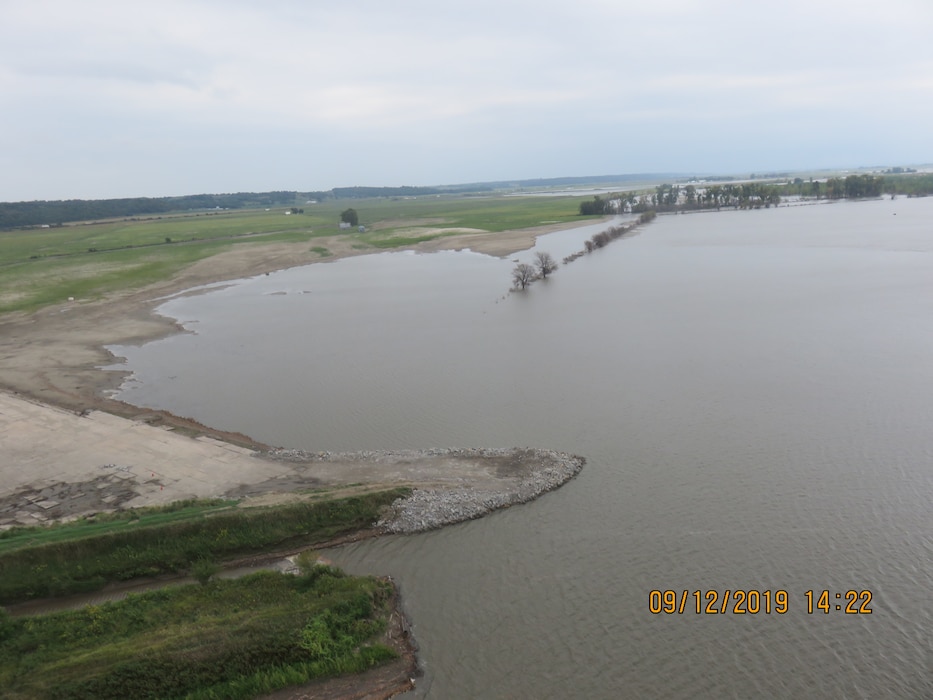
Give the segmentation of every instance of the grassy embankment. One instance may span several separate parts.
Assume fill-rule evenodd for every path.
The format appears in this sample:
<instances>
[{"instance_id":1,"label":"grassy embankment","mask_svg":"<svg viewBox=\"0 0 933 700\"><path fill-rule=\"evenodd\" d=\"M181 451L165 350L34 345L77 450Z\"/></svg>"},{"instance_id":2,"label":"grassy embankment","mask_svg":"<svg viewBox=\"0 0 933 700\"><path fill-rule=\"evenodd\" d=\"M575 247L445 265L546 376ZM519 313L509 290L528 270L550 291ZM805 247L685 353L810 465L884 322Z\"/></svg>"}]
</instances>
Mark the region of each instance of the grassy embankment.
<instances>
[{"instance_id":1,"label":"grassy embankment","mask_svg":"<svg viewBox=\"0 0 933 700\"><path fill-rule=\"evenodd\" d=\"M393 650L372 640L386 628L387 602L392 593L391 584L371 578L349 577L330 567L318 566L297 577L269 571L237 579L164 589L131 597L119 602L29 618L11 618L0 612L0 685L6 698L62 698L95 700L133 698L248 698L325 676L361 671L397 656Z\"/></svg>"},{"instance_id":2,"label":"grassy embankment","mask_svg":"<svg viewBox=\"0 0 933 700\"><path fill-rule=\"evenodd\" d=\"M304 206L304 214L284 215L284 209L187 213L180 215L0 232L0 312L31 311L73 297L84 300L98 298L115 290L138 288L157 281L168 279L190 264L238 246L261 246L276 243L303 243L319 257L328 257L331 251L319 240L337 236L355 248L376 250L400 247L456 233L456 229L468 228L494 232L578 219L578 198L518 197L422 197L414 199L345 200ZM340 231L338 225L341 210L354 207L367 231Z\"/></svg>"},{"instance_id":3,"label":"grassy embankment","mask_svg":"<svg viewBox=\"0 0 933 700\"><path fill-rule=\"evenodd\" d=\"M394 651L370 641L385 629L391 585L373 578L350 577L335 569L304 563L301 577L268 572L230 581L209 580L222 560L278 548L312 545L373 524L382 508L408 492L405 488L359 496L265 508L237 508L233 502L200 501L122 512L52 527L15 529L0 533L0 600L4 602L97 589L109 582L167 572L192 571L205 585L176 586L81 610L13 619L0 608L0 686L10 698L248 697L323 676L358 671L395 657Z\"/></svg>"},{"instance_id":4,"label":"grassy embankment","mask_svg":"<svg viewBox=\"0 0 933 700\"><path fill-rule=\"evenodd\" d=\"M130 511L58 526L14 529L0 533L0 603L4 604L37 598L98 590L109 582L127 580L138 577L190 571L198 565L270 550L316 544L344 533L366 527L378 519L380 509L408 492L402 488L359 496L315 502L301 502L270 508L239 508L221 501L191 502L172 508L159 507Z\"/></svg>"}]
</instances>

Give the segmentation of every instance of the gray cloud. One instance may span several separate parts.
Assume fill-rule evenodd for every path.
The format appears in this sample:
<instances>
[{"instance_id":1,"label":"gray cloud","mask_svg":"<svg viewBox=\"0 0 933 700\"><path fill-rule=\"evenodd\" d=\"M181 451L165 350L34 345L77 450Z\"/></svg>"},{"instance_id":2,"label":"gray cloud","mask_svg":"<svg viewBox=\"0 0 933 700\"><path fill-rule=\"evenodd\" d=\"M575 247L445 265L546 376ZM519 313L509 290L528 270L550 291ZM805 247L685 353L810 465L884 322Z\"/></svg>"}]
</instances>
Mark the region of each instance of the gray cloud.
<instances>
[{"instance_id":1,"label":"gray cloud","mask_svg":"<svg viewBox=\"0 0 933 700\"><path fill-rule=\"evenodd\" d=\"M147 2L37 0L5 4L0 33L0 159L0 199L179 194L198 191L326 188L346 184L428 184L471 180L655 170L721 171L932 161L933 147L928 132L933 110L933 6L925 0L890 0L880 7L832 0L765 5L726 0L621 3L615 0L472 2L259 2L210 0Z\"/></svg>"}]
</instances>

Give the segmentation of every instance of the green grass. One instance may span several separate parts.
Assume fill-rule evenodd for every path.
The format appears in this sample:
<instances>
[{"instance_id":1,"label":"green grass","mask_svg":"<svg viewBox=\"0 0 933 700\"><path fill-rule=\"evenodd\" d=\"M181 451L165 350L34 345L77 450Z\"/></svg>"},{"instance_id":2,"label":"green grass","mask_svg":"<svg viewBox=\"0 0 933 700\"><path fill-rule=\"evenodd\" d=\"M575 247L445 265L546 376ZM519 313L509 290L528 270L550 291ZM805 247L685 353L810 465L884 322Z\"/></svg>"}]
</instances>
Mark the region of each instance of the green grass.
<instances>
[{"instance_id":1,"label":"green grass","mask_svg":"<svg viewBox=\"0 0 933 700\"><path fill-rule=\"evenodd\" d=\"M173 522L197 519L222 510L228 510L236 506L239 501L216 499L192 499L164 505L102 513L65 523L56 523L42 526L16 527L0 532L0 555L19 549L70 541L93 536L99 536L123 530L129 525L140 527L166 525Z\"/></svg>"},{"instance_id":2,"label":"green grass","mask_svg":"<svg viewBox=\"0 0 933 700\"><path fill-rule=\"evenodd\" d=\"M190 264L238 246L283 242L305 242L325 236L346 236L354 248L386 249L407 246L443 235L427 229L446 228L474 228L492 233L548 223L578 221L579 197L440 196L436 197L334 201L305 206L304 214L284 215L284 210L242 210L156 217L0 232L0 312L29 312L73 298L91 301L116 290L138 288L173 277ZM367 232L339 231L339 213L349 205L356 209ZM324 258L331 252L320 245L311 249Z\"/></svg>"},{"instance_id":3,"label":"green grass","mask_svg":"<svg viewBox=\"0 0 933 700\"><path fill-rule=\"evenodd\" d=\"M445 234L429 234L428 235L409 237L403 236L384 238L378 237L373 237L368 240L368 244L373 247L381 249L398 248L436 239L444 236ZM446 234L447 235L456 235L454 234Z\"/></svg>"},{"instance_id":4,"label":"green grass","mask_svg":"<svg viewBox=\"0 0 933 700\"><path fill-rule=\"evenodd\" d=\"M171 277L189 264L227 249L231 243L202 243L196 245L103 252L48 258L25 262L10 263L0 268L0 313L11 311L32 311L47 305L63 302L71 296L82 300L98 298L111 290L140 287Z\"/></svg>"},{"instance_id":5,"label":"green grass","mask_svg":"<svg viewBox=\"0 0 933 700\"><path fill-rule=\"evenodd\" d=\"M361 200L355 207L359 213L361 223L369 227L382 222L400 221L403 226L410 220L427 219L437 220L436 226L464 228L475 228L493 232L536 226L545 223L578 221L579 197L535 197L489 196L485 197L426 197L408 200Z\"/></svg>"},{"instance_id":6,"label":"green grass","mask_svg":"<svg viewBox=\"0 0 933 700\"><path fill-rule=\"evenodd\" d=\"M236 214L166 218L152 221L123 221L82 225L68 225L55 228L0 232L0 265L31 259L46 257L84 254L93 248L100 251L137 247L182 245L187 242L271 233L286 230L310 230L312 224L304 218L297 227L280 215L273 217L269 213L241 212Z\"/></svg>"},{"instance_id":7,"label":"green grass","mask_svg":"<svg viewBox=\"0 0 933 700\"><path fill-rule=\"evenodd\" d=\"M236 245L259 245L276 242L305 242L316 237L335 234L338 226L327 217L264 212L235 212L213 215L162 218L149 221L126 221L0 232L0 313L12 311L31 311L75 297L82 300L95 299L113 290L139 288L171 277L190 264L225 251Z\"/></svg>"},{"instance_id":8,"label":"green grass","mask_svg":"<svg viewBox=\"0 0 933 700\"><path fill-rule=\"evenodd\" d=\"M368 526L377 521L381 508L410 491L404 488L386 491L333 500L295 503L273 507L231 508L222 503L193 505L173 511L140 513L139 517L102 523L78 523L43 529L16 530L0 539L0 603L4 604L37 598L98 590L109 582L168 573L189 571L201 560L216 561L278 548L316 544L341 534Z\"/></svg>"},{"instance_id":9,"label":"green grass","mask_svg":"<svg viewBox=\"0 0 933 700\"><path fill-rule=\"evenodd\" d=\"M267 571L238 579L162 589L103 605L35 617L11 618L0 611L0 685L4 697L20 700L31 698L249 698L329 675L360 671L395 657L395 652L371 641L385 629L392 584L367 577L348 577L338 570L319 566L299 577Z\"/></svg>"}]
</instances>

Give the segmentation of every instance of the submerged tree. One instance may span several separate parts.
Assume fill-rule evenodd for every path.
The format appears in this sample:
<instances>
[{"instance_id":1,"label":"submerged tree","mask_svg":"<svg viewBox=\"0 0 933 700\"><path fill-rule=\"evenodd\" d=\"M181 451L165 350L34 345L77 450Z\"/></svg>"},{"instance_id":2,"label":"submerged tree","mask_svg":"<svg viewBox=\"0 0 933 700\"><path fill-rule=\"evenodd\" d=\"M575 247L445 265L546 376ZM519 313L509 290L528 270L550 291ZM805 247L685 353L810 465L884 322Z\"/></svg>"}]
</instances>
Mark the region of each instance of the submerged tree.
<instances>
[{"instance_id":1,"label":"submerged tree","mask_svg":"<svg viewBox=\"0 0 933 700\"><path fill-rule=\"evenodd\" d=\"M534 267L524 263L520 263L513 269L512 278L516 288L524 289L533 282L536 277Z\"/></svg>"},{"instance_id":2,"label":"submerged tree","mask_svg":"<svg viewBox=\"0 0 933 700\"><path fill-rule=\"evenodd\" d=\"M542 279L546 279L549 274L557 270L558 264L549 253L543 252L537 252L535 256L535 266L539 275Z\"/></svg>"}]
</instances>

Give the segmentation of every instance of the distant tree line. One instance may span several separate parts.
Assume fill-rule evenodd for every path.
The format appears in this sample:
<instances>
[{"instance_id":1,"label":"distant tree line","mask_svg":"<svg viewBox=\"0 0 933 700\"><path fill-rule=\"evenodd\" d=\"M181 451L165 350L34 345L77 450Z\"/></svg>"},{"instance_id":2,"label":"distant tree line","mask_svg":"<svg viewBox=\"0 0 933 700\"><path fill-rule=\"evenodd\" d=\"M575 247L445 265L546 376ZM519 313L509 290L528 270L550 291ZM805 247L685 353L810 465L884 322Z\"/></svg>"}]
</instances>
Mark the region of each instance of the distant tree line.
<instances>
[{"instance_id":1,"label":"distant tree line","mask_svg":"<svg viewBox=\"0 0 933 700\"><path fill-rule=\"evenodd\" d=\"M909 196L925 196L933 194L933 172L913 175L890 175L885 177L884 189L886 193Z\"/></svg>"},{"instance_id":2,"label":"distant tree line","mask_svg":"<svg viewBox=\"0 0 933 700\"><path fill-rule=\"evenodd\" d=\"M744 209L776 206L781 200L779 186L763 183L750 183L718 184L700 188L692 184L684 186L664 183L655 187L653 192L629 192L605 197L595 196L593 200L579 203L580 215L604 215L628 213L643 213L648 211L665 212L686 210L717 209L731 207Z\"/></svg>"},{"instance_id":3,"label":"distant tree line","mask_svg":"<svg viewBox=\"0 0 933 700\"><path fill-rule=\"evenodd\" d=\"M228 194L207 194L154 198L133 198L86 200L79 199L50 201L0 202L0 229L47 225L54 226L69 222L168 214L197 210L265 208L282 206L291 210L310 201L372 197L410 196L441 193L442 189L409 187L377 188L350 187L324 191L275 191L259 193L244 192Z\"/></svg>"},{"instance_id":4,"label":"distant tree line","mask_svg":"<svg viewBox=\"0 0 933 700\"><path fill-rule=\"evenodd\" d=\"M278 206L293 207L312 201L377 197L395 197L484 192L503 186L521 186L596 183L606 178L560 178L549 180L527 180L510 183L492 183L431 187L346 187L323 191L281 191L191 195L174 197L85 200L45 200L22 202L0 202L0 229L48 225L52 226L70 222L164 214L197 210L258 208ZM882 194L917 196L933 195L933 174L912 172L910 168L893 168L880 175L851 175L844 178L831 178L825 181L796 179L783 184L751 183L729 183L704 186L663 184L656 187L654 192L631 192L595 198L580 204L580 215L603 215L627 212L666 211L731 207L740 208L768 207L778 203L782 195L834 199L878 196ZM613 176L614 181L645 179L645 175Z\"/></svg>"},{"instance_id":5,"label":"distant tree line","mask_svg":"<svg viewBox=\"0 0 933 700\"><path fill-rule=\"evenodd\" d=\"M883 195L925 196L933 194L933 173L919 173L909 168L893 168L885 171L886 175L857 174L820 180L798 178L779 186L785 196L793 195L805 198L836 200L879 197Z\"/></svg>"},{"instance_id":6,"label":"distant tree line","mask_svg":"<svg viewBox=\"0 0 933 700\"><path fill-rule=\"evenodd\" d=\"M412 186L390 187L366 187L356 186L335 188L330 191L331 197L335 199L352 199L386 197L410 197L448 193L446 189L435 187L416 187Z\"/></svg>"},{"instance_id":7,"label":"distant tree line","mask_svg":"<svg viewBox=\"0 0 933 700\"><path fill-rule=\"evenodd\" d=\"M276 206L292 207L299 201L303 202L316 197L319 193L299 193L292 191L274 191L262 193L208 194L155 198L129 198L119 199L38 201L7 203L0 203L0 228L10 228L43 225L55 225L68 222L165 214L169 213L196 210L256 208Z\"/></svg>"},{"instance_id":8,"label":"distant tree line","mask_svg":"<svg viewBox=\"0 0 933 700\"><path fill-rule=\"evenodd\" d=\"M14 202L0 202L0 229L47 225L54 226L69 222L157 215L198 210L263 208L283 206L292 209L312 201L320 202L330 200L388 197L408 197L447 194L464 194L491 191L492 185L481 184L434 187L345 187L324 191L275 191L258 193L246 192L227 194L207 194L154 198L133 198L86 200L77 199L69 200Z\"/></svg>"},{"instance_id":9,"label":"distant tree line","mask_svg":"<svg viewBox=\"0 0 933 700\"><path fill-rule=\"evenodd\" d=\"M886 175L858 174L820 180L798 178L782 183L755 182L697 185L660 184L653 191L630 192L601 196L579 203L580 215L608 215L649 211L666 212L728 208L743 209L767 208L778 205L783 198L791 196L819 199L853 199L878 197L882 194L916 196L933 195L933 174L917 174L904 172Z\"/></svg>"},{"instance_id":10,"label":"distant tree line","mask_svg":"<svg viewBox=\"0 0 933 700\"><path fill-rule=\"evenodd\" d=\"M797 178L781 186L785 195L794 195L805 198L826 199L833 199L879 197L885 190L885 177L866 174L857 175L853 174L843 178L829 178L824 181L811 179L805 182L802 178Z\"/></svg>"}]
</instances>

